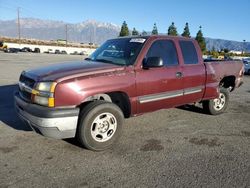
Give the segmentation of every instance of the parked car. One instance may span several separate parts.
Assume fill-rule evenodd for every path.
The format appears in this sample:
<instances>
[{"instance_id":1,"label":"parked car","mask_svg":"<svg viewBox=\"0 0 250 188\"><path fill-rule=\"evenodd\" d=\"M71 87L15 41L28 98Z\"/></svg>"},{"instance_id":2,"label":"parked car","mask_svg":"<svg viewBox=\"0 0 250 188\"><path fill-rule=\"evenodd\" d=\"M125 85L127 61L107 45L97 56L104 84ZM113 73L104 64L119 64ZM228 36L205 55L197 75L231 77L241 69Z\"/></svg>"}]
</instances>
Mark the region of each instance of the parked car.
<instances>
[{"instance_id":1,"label":"parked car","mask_svg":"<svg viewBox=\"0 0 250 188\"><path fill-rule=\"evenodd\" d=\"M204 110L211 114L216 115L223 113L227 108L229 101L229 93L241 85L243 77L244 67L242 61L214 61L204 63L201 50L196 40L188 38L152 35L140 37L125 37L108 40L91 55L82 62L61 64L22 72L19 81L19 90L15 95L15 105L20 118L26 122L37 132L45 136L61 139L75 137L86 148L97 151L103 150L112 146L120 136L123 124L123 119L162 109L175 107L187 104L199 102L203 104Z\"/></svg>"},{"instance_id":2,"label":"parked car","mask_svg":"<svg viewBox=\"0 0 250 188\"><path fill-rule=\"evenodd\" d=\"M32 52L32 51L29 47L25 47L20 50L22 52Z\"/></svg>"},{"instance_id":3,"label":"parked car","mask_svg":"<svg viewBox=\"0 0 250 188\"><path fill-rule=\"evenodd\" d=\"M40 48L34 48L33 53L40 53Z\"/></svg>"},{"instance_id":4,"label":"parked car","mask_svg":"<svg viewBox=\"0 0 250 188\"><path fill-rule=\"evenodd\" d=\"M243 60L244 65L244 69L245 73L246 74L250 75L250 59L247 59Z\"/></svg>"},{"instance_id":5,"label":"parked car","mask_svg":"<svg viewBox=\"0 0 250 188\"><path fill-rule=\"evenodd\" d=\"M55 52L55 54L61 54L60 50L56 49Z\"/></svg>"},{"instance_id":6,"label":"parked car","mask_svg":"<svg viewBox=\"0 0 250 188\"><path fill-rule=\"evenodd\" d=\"M46 50L48 51L44 51L44 53L49 53L47 54L53 53L53 50L51 49Z\"/></svg>"},{"instance_id":7,"label":"parked car","mask_svg":"<svg viewBox=\"0 0 250 188\"><path fill-rule=\"evenodd\" d=\"M80 54L76 51L72 52L74 53L70 53L70 55L78 55Z\"/></svg>"},{"instance_id":8,"label":"parked car","mask_svg":"<svg viewBox=\"0 0 250 188\"><path fill-rule=\"evenodd\" d=\"M7 50L6 48L4 52L7 53L16 53L20 52L20 49L18 48L7 48Z\"/></svg>"},{"instance_id":9,"label":"parked car","mask_svg":"<svg viewBox=\"0 0 250 188\"><path fill-rule=\"evenodd\" d=\"M82 51L78 54L81 55L85 55L86 57L87 53L86 51Z\"/></svg>"},{"instance_id":10,"label":"parked car","mask_svg":"<svg viewBox=\"0 0 250 188\"><path fill-rule=\"evenodd\" d=\"M67 54L67 53L64 49L63 51L62 49L61 54Z\"/></svg>"}]
</instances>

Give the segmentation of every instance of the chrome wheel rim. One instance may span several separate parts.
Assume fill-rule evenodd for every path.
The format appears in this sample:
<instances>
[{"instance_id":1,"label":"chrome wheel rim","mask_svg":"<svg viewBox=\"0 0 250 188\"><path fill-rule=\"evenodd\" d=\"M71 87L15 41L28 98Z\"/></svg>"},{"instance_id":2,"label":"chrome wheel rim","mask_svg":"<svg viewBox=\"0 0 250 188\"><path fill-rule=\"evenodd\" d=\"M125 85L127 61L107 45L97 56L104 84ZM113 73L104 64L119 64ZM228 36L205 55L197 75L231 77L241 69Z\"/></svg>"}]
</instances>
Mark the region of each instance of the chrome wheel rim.
<instances>
[{"instance_id":1,"label":"chrome wheel rim","mask_svg":"<svg viewBox=\"0 0 250 188\"><path fill-rule=\"evenodd\" d=\"M219 97L215 99L214 99L213 103L214 101L214 109L217 111L221 110L225 105L226 101L226 96L222 93L220 93Z\"/></svg>"},{"instance_id":2,"label":"chrome wheel rim","mask_svg":"<svg viewBox=\"0 0 250 188\"><path fill-rule=\"evenodd\" d=\"M94 120L91 126L91 135L94 140L98 142L104 142L110 140L113 136L116 130L117 126L117 121L114 115L110 113L103 113L99 115L94 119Z\"/></svg>"}]
</instances>

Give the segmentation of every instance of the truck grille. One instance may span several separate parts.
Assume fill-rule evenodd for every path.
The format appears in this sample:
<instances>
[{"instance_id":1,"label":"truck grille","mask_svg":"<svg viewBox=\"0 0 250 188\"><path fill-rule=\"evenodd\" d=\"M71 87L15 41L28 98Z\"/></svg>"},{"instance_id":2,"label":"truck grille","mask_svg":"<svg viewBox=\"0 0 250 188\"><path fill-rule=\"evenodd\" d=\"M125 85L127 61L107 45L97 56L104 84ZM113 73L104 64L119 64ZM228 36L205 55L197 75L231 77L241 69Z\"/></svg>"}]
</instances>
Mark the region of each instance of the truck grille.
<instances>
[{"instance_id":1,"label":"truck grille","mask_svg":"<svg viewBox=\"0 0 250 188\"><path fill-rule=\"evenodd\" d=\"M19 89L19 92L22 98L25 99L25 100L30 102L31 100L31 93L27 92L28 91L23 91Z\"/></svg>"},{"instance_id":2,"label":"truck grille","mask_svg":"<svg viewBox=\"0 0 250 188\"><path fill-rule=\"evenodd\" d=\"M21 75L19 81L19 82L27 87L31 88L32 90L33 86L34 88L35 82L34 80L23 75ZM19 88L19 92L21 97L28 102L32 101L31 100L31 96L32 96L31 92L28 91L24 89L21 89L20 85Z\"/></svg>"},{"instance_id":3,"label":"truck grille","mask_svg":"<svg viewBox=\"0 0 250 188\"><path fill-rule=\"evenodd\" d=\"M33 88L35 83L35 81L34 80L23 75L21 75L19 81L23 83L27 86L31 88Z\"/></svg>"}]
</instances>

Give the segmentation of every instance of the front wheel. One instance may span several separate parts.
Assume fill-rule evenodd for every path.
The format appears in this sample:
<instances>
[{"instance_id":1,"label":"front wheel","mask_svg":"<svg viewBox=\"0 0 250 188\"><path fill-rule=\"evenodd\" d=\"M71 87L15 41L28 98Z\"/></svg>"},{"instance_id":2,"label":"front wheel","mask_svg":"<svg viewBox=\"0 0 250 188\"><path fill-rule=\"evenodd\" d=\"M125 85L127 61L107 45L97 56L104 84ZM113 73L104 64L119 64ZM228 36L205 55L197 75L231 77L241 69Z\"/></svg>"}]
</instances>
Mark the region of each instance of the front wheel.
<instances>
[{"instance_id":1,"label":"front wheel","mask_svg":"<svg viewBox=\"0 0 250 188\"><path fill-rule=\"evenodd\" d=\"M225 88L220 88L220 93L218 98L209 100L207 101L203 101L203 109L209 113L209 114L216 115L223 113L226 109L228 105L229 99L229 91Z\"/></svg>"},{"instance_id":2,"label":"front wheel","mask_svg":"<svg viewBox=\"0 0 250 188\"><path fill-rule=\"evenodd\" d=\"M123 121L123 114L120 108L116 105L112 103L103 101L96 101L90 103L82 110L80 114L80 118L77 131L77 137L81 145L82 145L88 149L96 151L101 151L107 149L112 146L119 137L121 132Z\"/></svg>"}]
</instances>

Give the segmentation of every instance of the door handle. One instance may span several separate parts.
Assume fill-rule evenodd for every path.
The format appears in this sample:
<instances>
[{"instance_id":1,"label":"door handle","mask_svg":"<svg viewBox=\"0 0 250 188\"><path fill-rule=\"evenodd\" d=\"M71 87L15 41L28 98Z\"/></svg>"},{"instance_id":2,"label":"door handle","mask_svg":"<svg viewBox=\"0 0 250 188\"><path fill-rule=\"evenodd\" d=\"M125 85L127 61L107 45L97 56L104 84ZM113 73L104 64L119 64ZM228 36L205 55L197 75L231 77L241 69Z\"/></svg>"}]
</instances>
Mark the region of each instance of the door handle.
<instances>
[{"instance_id":1,"label":"door handle","mask_svg":"<svg viewBox=\"0 0 250 188\"><path fill-rule=\"evenodd\" d=\"M181 78L183 76L182 72L176 72L176 78Z\"/></svg>"}]
</instances>

